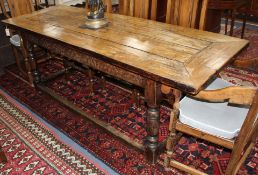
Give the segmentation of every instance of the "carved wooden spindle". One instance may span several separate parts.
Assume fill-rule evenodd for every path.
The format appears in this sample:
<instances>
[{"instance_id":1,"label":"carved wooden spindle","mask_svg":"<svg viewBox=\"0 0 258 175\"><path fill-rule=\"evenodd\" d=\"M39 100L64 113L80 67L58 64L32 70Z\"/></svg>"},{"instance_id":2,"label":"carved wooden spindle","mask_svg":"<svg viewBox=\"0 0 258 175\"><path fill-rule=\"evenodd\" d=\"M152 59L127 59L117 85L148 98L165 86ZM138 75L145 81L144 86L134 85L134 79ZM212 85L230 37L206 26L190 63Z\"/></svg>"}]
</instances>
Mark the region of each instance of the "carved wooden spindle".
<instances>
[{"instance_id":1,"label":"carved wooden spindle","mask_svg":"<svg viewBox=\"0 0 258 175\"><path fill-rule=\"evenodd\" d=\"M36 84L40 82L41 81L41 77L39 72L37 68L37 65L33 52L34 45L32 44L30 44L28 49L29 57L31 63L31 67L34 78L34 81Z\"/></svg>"},{"instance_id":2,"label":"carved wooden spindle","mask_svg":"<svg viewBox=\"0 0 258 175\"><path fill-rule=\"evenodd\" d=\"M179 104L181 97L181 91L174 89L173 90L174 99L173 110L171 112L169 127L169 135L167 139L166 151L165 166L167 168L169 167L170 161L172 158L173 149L176 144L178 140L178 138L176 134L176 125L179 115L179 108L180 102Z\"/></svg>"},{"instance_id":3,"label":"carved wooden spindle","mask_svg":"<svg viewBox=\"0 0 258 175\"><path fill-rule=\"evenodd\" d=\"M136 89L134 89L132 93L132 98L134 107L139 108L140 106L140 94L138 90Z\"/></svg>"},{"instance_id":4,"label":"carved wooden spindle","mask_svg":"<svg viewBox=\"0 0 258 175\"><path fill-rule=\"evenodd\" d=\"M147 133L147 140L145 152L146 152L147 160L149 160L152 164L156 163L159 152L158 148L159 148L158 138L159 128L159 122L160 118L159 118L161 93L160 88L161 90L161 85L151 80L147 80L146 82L145 93L145 99L147 102L147 106L148 108L146 113L147 117L146 127Z\"/></svg>"},{"instance_id":5,"label":"carved wooden spindle","mask_svg":"<svg viewBox=\"0 0 258 175\"><path fill-rule=\"evenodd\" d=\"M93 88L94 85L93 72L91 69L88 69L88 74L90 81L90 93L91 95L94 94L94 86Z\"/></svg>"},{"instance_id":6,"label":"carved wooden spindle","mask_svg":"<svg viewBox=\"0 0 258 175\"><path fill-rule=\"evenodd\" d=\"M33 77L31 61L30 58L31 60L31 56L33 59L33 55L30 55L28 51L30 47L28 42L23 40L22 38L21 40L21 51L24 58L25 67L26 69L29 81L32 87L35 87L34 82L34 78L36 77Z\"/></svg>"},{"instance_id":7,"label":"carved wooden spindle","mask_svg":"<svg viewBox=\"0 0 258 175\"><path fill-rule=\"evenodd\" d=\"M15 55L16 63L17 66L20 72L25 75L28 75L28 72L26 72L23 70L21 60L20 55L17 50L18 49L14 47L16 46L11 45L12 50L14 55ZM28 60L28 56L24 55L24 58L23 59L25 63L25 66L26 70L30 69L26 67L30 66Z\"/></svg>"},{"instance_id":8,"label":"carved wooden spindle","mask_svg":"<svg viewBox=\"0 0 258 175\"><path fill-rule=\"evenodd\" d=\"M63 62L65 74L65 80L68 84L72 83L69 81L69 71L71 68L71 66L68 60L67 59L63 59Z\"/></svg>"},{"instance_id":9,"label":"carved wooden spindle","mask_svg":"<svg viewBox=\"0 0 258 175\"><path fill-rule=\"evenodd\" d=\"M141 100L140 102L141 99L140 92L137 92L136 97L136 101L137 103L136 104L137 108L140 108L140 104Z\"/></svg>"},{"instance_id":10,"label":"carved wooden spindle","mask_svg":"<svg viewBox=\"0 0 258 175\"><path fill-rule=\"evenodd\" d=\"M106 85L106 81L104 76L101 76L101 82L100 80L101 84L102 90L105 90Z\"/></svg>"}]
</instances>

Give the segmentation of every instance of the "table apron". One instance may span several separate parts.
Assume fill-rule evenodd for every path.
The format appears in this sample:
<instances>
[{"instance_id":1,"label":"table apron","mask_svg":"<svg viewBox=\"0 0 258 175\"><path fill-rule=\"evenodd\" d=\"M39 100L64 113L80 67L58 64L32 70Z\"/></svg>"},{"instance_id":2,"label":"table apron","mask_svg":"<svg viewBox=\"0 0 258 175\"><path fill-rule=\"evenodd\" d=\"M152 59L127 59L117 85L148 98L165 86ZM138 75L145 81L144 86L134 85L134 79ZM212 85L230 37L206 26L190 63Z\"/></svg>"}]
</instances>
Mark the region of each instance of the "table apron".
<instances>
[{"instance_id":1,"label":"table apron","mask_svg":"<svg viewBox=\"0 0 258 175\"><path fill-rule=\"evenodd\" d=\"M25 33L21 33L22 37L23 38L27 41L45 48L56 54L59 54L73 60L105 73L115 77L121 79L138 86L145 88L146 80L146 78L135 73L124 69L101 60L93 56L91 56L85 49L85 52L80 49L76 49L76 47L72 47L67 44L67 45L46 37L40 37L36 35Z\"/></svg>"}]
</instances>

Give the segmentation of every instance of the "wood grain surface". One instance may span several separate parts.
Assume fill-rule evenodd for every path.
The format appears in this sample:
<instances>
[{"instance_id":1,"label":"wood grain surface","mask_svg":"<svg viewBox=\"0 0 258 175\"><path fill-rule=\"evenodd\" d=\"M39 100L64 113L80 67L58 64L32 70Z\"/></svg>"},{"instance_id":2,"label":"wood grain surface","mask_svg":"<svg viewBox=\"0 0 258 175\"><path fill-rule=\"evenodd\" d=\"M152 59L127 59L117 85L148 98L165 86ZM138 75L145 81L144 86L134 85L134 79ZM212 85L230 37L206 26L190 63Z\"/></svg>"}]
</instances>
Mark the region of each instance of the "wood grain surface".
<instances>
[{"instance_id":1,"label":"wood grain surface","mask_svg":"<svg viewBox=\"0 0 258 175\"><path fill-rule=\"evenodd\" d=\"M62 6L57 6L45 9L41 11L19 17L6 20L3 22L8 26L14 29L52 39L85 51L99 55L98 59L133 73L138 74L144 77L181 90L189 93L196 94L202 89L204 84L236 55L242 49L248 44L248 41L236 38L182 27L134 17L107 13L106 16L110 22L108 27L97 30L92 30L83 28L85 21L86 14L84 9ZM83 63L83 59L78 60Z\"/></svg>"}]
</instances>

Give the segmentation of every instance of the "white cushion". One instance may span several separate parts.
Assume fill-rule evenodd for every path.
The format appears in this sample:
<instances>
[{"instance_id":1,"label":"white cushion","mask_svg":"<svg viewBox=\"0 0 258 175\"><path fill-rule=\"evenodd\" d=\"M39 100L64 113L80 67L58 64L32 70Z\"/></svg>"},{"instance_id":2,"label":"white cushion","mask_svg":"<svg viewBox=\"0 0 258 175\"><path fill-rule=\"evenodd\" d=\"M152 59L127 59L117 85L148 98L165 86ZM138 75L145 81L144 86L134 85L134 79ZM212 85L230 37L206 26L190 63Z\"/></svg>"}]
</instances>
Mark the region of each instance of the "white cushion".
<instances>
[{"instance_id":1,"label":"white cushion","mask_svg":"<svg viewBox=\"0 0 258 175\"><path fill-rule=\"evenodd\" d=\"M211 103L200 101L187 97L186 97L181 100L180 105L180 115L179 119L181 122L199 130L204 131L210 134L229 139L231 139L237 136L248 112L248 108L245 108L229 106L227 102L223 103ZM225 87L232 86L232 84L221 79L217 79L211 83L206 89L208 90L224 88Z\"/></svg>"},{"instance_id":2,"label":"white cushion","mask_svg":"<svg viewBox=\"0 0 258 175\"><path fill-rule=\"evenodd\" d=\"M21 40L20 36L16 34L17 35L12 35L14 36L10 37L10 43L15 46L20 47L21 45Z\"/></svg>"}]
</instances>

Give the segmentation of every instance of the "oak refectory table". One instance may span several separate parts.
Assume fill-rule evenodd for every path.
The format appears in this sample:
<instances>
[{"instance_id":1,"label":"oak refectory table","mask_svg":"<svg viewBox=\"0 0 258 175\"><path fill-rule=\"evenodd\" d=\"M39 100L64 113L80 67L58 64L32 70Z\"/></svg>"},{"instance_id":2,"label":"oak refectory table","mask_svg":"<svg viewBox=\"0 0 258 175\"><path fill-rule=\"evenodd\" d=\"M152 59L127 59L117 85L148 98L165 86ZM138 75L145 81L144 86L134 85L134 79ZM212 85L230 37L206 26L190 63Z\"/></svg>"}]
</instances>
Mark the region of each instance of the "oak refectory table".
<instances>
[{"instance_id":1,"label":"oak refectory table","mask_svg":"<svg viewBox=\"0 0 258 175\"><path fill-rule=\"evenodd\" d=\"M114 14L105 14L110 22L108 27L96 30L82 28L85 22L86 13L84 9L64 6L55 6L27 15L3 21L7 27L16 31L21 35L26 46L31 48L33 44L38 45L47 49L54 53L62 55L96 70L100 71L133 84L144 88L145 95L145 99L147 103L147 123L146 128L148 135L146 139L146 145L140 145L117 133L117 131L110 129L111 132L125 139L134 145L145 150L148 159L155 163L158 148L159 114L160 99L162 86L168 86L179 90L188 94L196 94L203 89L206 82L230 61L242 49L248 44L248 41L218 34L206 32L138 18ZM29 75L34 77L35 82L40 80L33 55L30 51L28 55L31 63L32 70L28 71ZM90 119L103 126L104 124L94 118L89 117Z\"/></svg>"}]
</instances>

